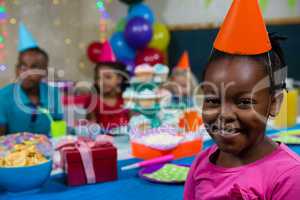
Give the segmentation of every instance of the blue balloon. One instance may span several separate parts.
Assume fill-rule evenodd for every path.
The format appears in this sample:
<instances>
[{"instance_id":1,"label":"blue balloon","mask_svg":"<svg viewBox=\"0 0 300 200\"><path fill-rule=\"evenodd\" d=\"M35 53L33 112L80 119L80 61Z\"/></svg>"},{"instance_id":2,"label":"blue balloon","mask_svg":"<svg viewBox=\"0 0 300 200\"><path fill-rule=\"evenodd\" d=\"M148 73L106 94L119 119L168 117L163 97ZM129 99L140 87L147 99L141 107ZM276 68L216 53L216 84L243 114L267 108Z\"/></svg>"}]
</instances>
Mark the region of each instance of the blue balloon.
<instances>
[{"instance_id":1,"label":"blue balloon","mask_svg":"<svg viewBox=\"0 0 300 200\"><path fill-rule=\"evenodd\" d=\"M132 60L134 59L136 54L135 50L130 47L126 42L125 40L122 32L115 32L112 36L110 40L110 43L113 49L114 53L115 53L118 60Z\"/></svg>"},{"instance_id":2,"label":"blue balloon","mask_svg":"<svg viewBox=\"0 0 300 200\"><path fill-rule=\"evenodd\" d=\"M136 18L132 18L127 24L125 28L124 36L126 40L126 41L132 48L139 49L145 48L152 38L153 30L152 32L152 27L150 23L148 21L141 17L134 17Z\"/></svg>"},{"instance_id":3,"label":"blue balloon","mask_svg":"<svg viewBox=\"0 0 300 200\"><path fill-rule=\"evenodd\" d=\"M135 17L142 17L152 24L155 20L155 17L150 7L145 4L141 3L140 4L136 4L130 7L127 19L129 20Z\"/></svg>"}]
</instances>

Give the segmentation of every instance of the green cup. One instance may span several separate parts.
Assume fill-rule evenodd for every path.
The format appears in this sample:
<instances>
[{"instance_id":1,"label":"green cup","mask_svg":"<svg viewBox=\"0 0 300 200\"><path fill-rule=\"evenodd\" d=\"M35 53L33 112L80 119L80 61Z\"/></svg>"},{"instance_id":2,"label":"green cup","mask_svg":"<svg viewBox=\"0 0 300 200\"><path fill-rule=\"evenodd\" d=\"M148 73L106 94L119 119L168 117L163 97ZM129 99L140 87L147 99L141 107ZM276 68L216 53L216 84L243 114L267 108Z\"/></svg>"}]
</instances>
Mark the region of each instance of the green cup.
<instances>
[{"instance_id":1,"label":"green cup","mask_svg":"<svg viewBox=\"0 0 300 200\"><path fill-rule=\"evenodd\" d=\"M51 126L51 134L53 138L58 138L66 135L67 131L67 125L65 121L61 120L62 121L52 121Z\"/></svg>"}]
</instances>

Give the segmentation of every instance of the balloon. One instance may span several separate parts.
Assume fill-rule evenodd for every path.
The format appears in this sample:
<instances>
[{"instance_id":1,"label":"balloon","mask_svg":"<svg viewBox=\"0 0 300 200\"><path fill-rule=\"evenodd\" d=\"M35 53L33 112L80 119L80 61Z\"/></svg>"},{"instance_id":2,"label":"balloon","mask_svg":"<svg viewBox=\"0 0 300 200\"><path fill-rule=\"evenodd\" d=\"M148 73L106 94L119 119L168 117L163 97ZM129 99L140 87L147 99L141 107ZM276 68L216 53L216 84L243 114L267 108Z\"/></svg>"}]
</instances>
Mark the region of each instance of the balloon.
<instances>
[{"instance_id":1,"label":"balloon","mask_svg":"<svg viewBox=\"0 0 300 200\"><path fill-rule=\"evenodd\" d=\"M134 73L135 65L135 61L133 60L125 60L121 62L126 65L126 69L129 73L131 77Z\"/></svg>"},{"instance_id":2,"label":"balloon","mask_svg":"<svg viewBox=\"0 0 300 200\"><path fill-rule=\"evenodd\" d=\"M102 48L103 44L99 42L93 42L88 46L87 51L87 55L90 60L91 61L95 63L97 63L101 53L102 53Z\"/></svg>"},{"instance_id":3,"label":"balloon","mask_svg":"<svg viewBox=\"0 0 300 200\"><path fill-rule=\"evenodd\" d=\"M162 52L156 49L151 48L147 48L138 52L136 57L135 64L138 65L146 63L152 65L154 65L159 63L163 64L165 60L164 56Z\"/></svg>"},{"instance_id":4,"label":"balloon","mask_svg":"<svg viewBox=\"0 0 300 200\"><path fill-rule=\"evenodd\" d=\"M120 0L120 1L129 5L139 3L143 1L144 0Z\"/></svg>"},{"instance_id":5,"label":"balloon","mask_svg":"<svg viewBox=\"0 0 300 200\"><path fill-rule=\"evenodd\" d=\"M136 4L130 7L127 19L129 20L135 17L142 17L152 24L153 24L154 20L155 22L155 17L150 7L145 4L141 3L140 4Z\"/></svg>"},{"instance_id":6,"label":"balloon","mask_svg":"<svg viewBox=\"0 0 300 200\"><path fill-rule=\"evenodd\" d=\"M146 47L152 37L152 28L149 22L147 22L144 18L140 17L137 17L133 18L127 23L124 34L126 40L128 44L132 47L136 49L138 49Z\"/></svg>"},{"instance_id":7,"label":"balloon","mask_svg":"<svg viewBox=\"0 0 300 200\"><path fill-rule=\"evenodd\" d=\"M128 45L125 40L122 32L115 32L112 36L110 40L110 43L113 49L114 53L115 53L118 60L133 60L135 57L135 50L133 49L129 46Z\"/></svg>"},{"instance_id":8,"label":"balloon","mask_svg":"<svg viewBox=\"0 0 300 200\"><path fill-rule=\"evenodd\" d=\"M127 21L125 18L120 18L122 19L119 19L116 25L115 33L116 32L123 32L125 28Z\"/></svg>"},{"instance_id":9,"label":"balloon","mask_svg":"<svg viewBox=\"0 0 300 200\"><path fill-rule=\"evenodd\" d=\"M153 35L152 39L149 44L148 46L152 48L155 48L163 51L164 50L166 49L169 44L170 40L170 34L167 28L164 24L158 23L154 23L153 28Z\"/></svg>"}]
</instances>

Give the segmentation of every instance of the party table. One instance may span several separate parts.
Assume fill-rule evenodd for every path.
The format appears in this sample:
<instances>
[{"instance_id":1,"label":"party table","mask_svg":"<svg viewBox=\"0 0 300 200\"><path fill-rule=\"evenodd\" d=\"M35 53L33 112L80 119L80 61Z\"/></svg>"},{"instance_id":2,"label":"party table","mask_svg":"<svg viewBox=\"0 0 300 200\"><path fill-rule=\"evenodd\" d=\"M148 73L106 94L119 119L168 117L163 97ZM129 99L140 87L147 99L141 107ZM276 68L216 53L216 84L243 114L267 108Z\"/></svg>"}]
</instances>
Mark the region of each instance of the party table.
<instances>
[{"instance_id":1,"label":"party table","mask_svg":"<svg viewBox=\"0 0 300 200\"><path fill-rule=\"evenodd\" d=\"M149 183L137 177L137 170L123 171L120 170L121 167L139 161L136 159L128 159L130 160L118 161L118 168L119 178L117 181L77 187L69 187L65 185L63 175L55 175L48 181L40 191L35 193L21 194L17 195L0 193L0 200L66 200L70 199L91 200L122 200L126 199L135 200L154 200L152 199L159 200L181 200L183 193L183 185L164 185ZM193 158L187 158L175 162L178 163L182 163L187 164L192 162Z\"/></svg>"},{"instance_id":2,"label":"party table","mask_svg":"<svg viewBox=\"0 0 300 200\"><path fill-rule=\"evenodd\" d=\"M69 187L65 185L64 178L62 174L52 176L50 180L46 183L40 191L33 193L27 193L15 195L13 194L8 194L0 191L0 200L66 200L70 199L91 200L122 200L126 199L135 200L176 200L183 200L183 185L170 185L156 184L148 182L139 178L137 174L138 170L121 171L120 167L140 161L136 159L128 159L126 160L118 161L118 171L119 177L117 181L77 187ZM191 164L194 158L184 158L186 159L177 160L173 163L186 164ZM300 145L291 146L289 147L300 155ZM204 148L211 146L214 141L209 140L204 143ZM275 134L279 131L269 130L267 134ZM299 128L299 126L293 128Z\"/></svg>"}]
</instances>

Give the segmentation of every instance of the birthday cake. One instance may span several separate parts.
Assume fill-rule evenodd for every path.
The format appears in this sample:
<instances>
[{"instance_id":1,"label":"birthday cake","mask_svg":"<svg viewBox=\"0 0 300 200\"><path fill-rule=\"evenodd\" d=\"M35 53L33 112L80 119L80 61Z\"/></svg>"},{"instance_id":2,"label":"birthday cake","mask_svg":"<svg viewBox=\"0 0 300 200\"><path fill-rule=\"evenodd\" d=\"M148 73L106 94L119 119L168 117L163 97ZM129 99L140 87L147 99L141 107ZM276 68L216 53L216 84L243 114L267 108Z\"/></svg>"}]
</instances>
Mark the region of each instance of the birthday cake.
<instances>
[{"instance_id":1,"label":"birthday cake","mask_svg":"<svg viewBox=\"0 0 300 200\"><path fill-rule=\"evenodd\" d=\"M155 103L156 104L158 97L154 91L152 90L146 89L138 93L138 103L140 107L145 108L150 108L154 107Z\"/></svg>"},{"instance_id":2,"label":"birthday cake","mask_svg":"<svg viewBox=\"0 0 300 200\"><path fill-rule=\"evenodd\" d=\"M136 66L135 71L134 70L136 80L140 82L148 82L152 81L154 72L153 66L152 68L149 64L144 64Z\"/></svg>"},{"instance_id":3,"label":"birthday cake","mask_svg":"<svg viewBox=\"0 0 300 200\"><path fill-rule=\"evenodd\" d=\"M184 138L181 136L179 136L166 133L161 133L159 134L155 134L143 137L137 141L149 147L154 148L160 150L165 150L172 149L177 146L181 141Z\"/></svg>"},{"instance_id":4,"label":"birthday cake","mask_svg":"<svg viewBox=\"0 0 300 200\"><path fill-rule=\"evenodd\" d=\"M154 67L154 81L157 82L163 82L167 81L169 70L168 66L161 64L156 64Z\"/></svg>"},{"instance_id":5,"label":"birthday cake","mask_svg":"<svg viewBox=\"0 0 300 200\"><path fill-rule=\"evenodd\" d=\"M122 93L123 100L124 98L124 103L126 108L134 108L136 104L137 93L132 89L131 88L127 88L123 94Z\"/></svg>"},{"instance_id":6,"label":"birthday cake","mask_svg":"<svg viewBox=\"0 0 300 200\"><path fill-rule=\"evenodd\" d=\"M149 129L151 129L151 120L145 116L143 115L138 115L134 116L130 119L129 124L131 130L129 131L134 132L142 133Z\"/></svg>"},{"instance_id":7,"label":"birthday cake","mask_svg":"<svg viewBox=\"0 0 300 200\"><path fill-rule=\"evenodd\" d=\"M156 128L152 127L152 128L145 129L142 131L138 128L134 128L140 126L139 122L145 119L142 115L138 117L134 117L130 124L131 128L130 135L132 151L133 156L144 159L148 159L153 158L160 156L169 154L173 154L177 158L181 158L195 155L201 150L203 141L202 134L203 129L200 126L201 122L197 113L191 112L181 112L175 113L169 112L163 112L160 119L162 125ZM150 123L150 119L146 118L146 122ZM133 121L137 121L134 124Z\"/></svg>"},{"instance_id":8,"label":"birthday cake","mask_svg":"<svg viewBox=\"0 0 300 200\"><path fill-rule=\"evenodd\" d=\"M134 113L129 122L129 133L132 151L132 155L139 158L146 159L154 158L162 155L173 154L176 158L180 158L194 155L200 151L202 147L202 139L197 130L201 122L199 116L193 113L184 115L183 116L182 107L177 106L173 109L172 105L172 94L167 90L161 87L163 83L167 81L169 70L168 66L161 64L157 64L153 67L148 64L143 64L136 66L133 76L130 81L130 87L122 94L125 102L125 107L129 109ZM197 120L196 126L190 126L193 122L192 117ZM187 118L187 124L185 118ZM180 118L182 122L180 124Z\"/></svg>"}]
</instances>

